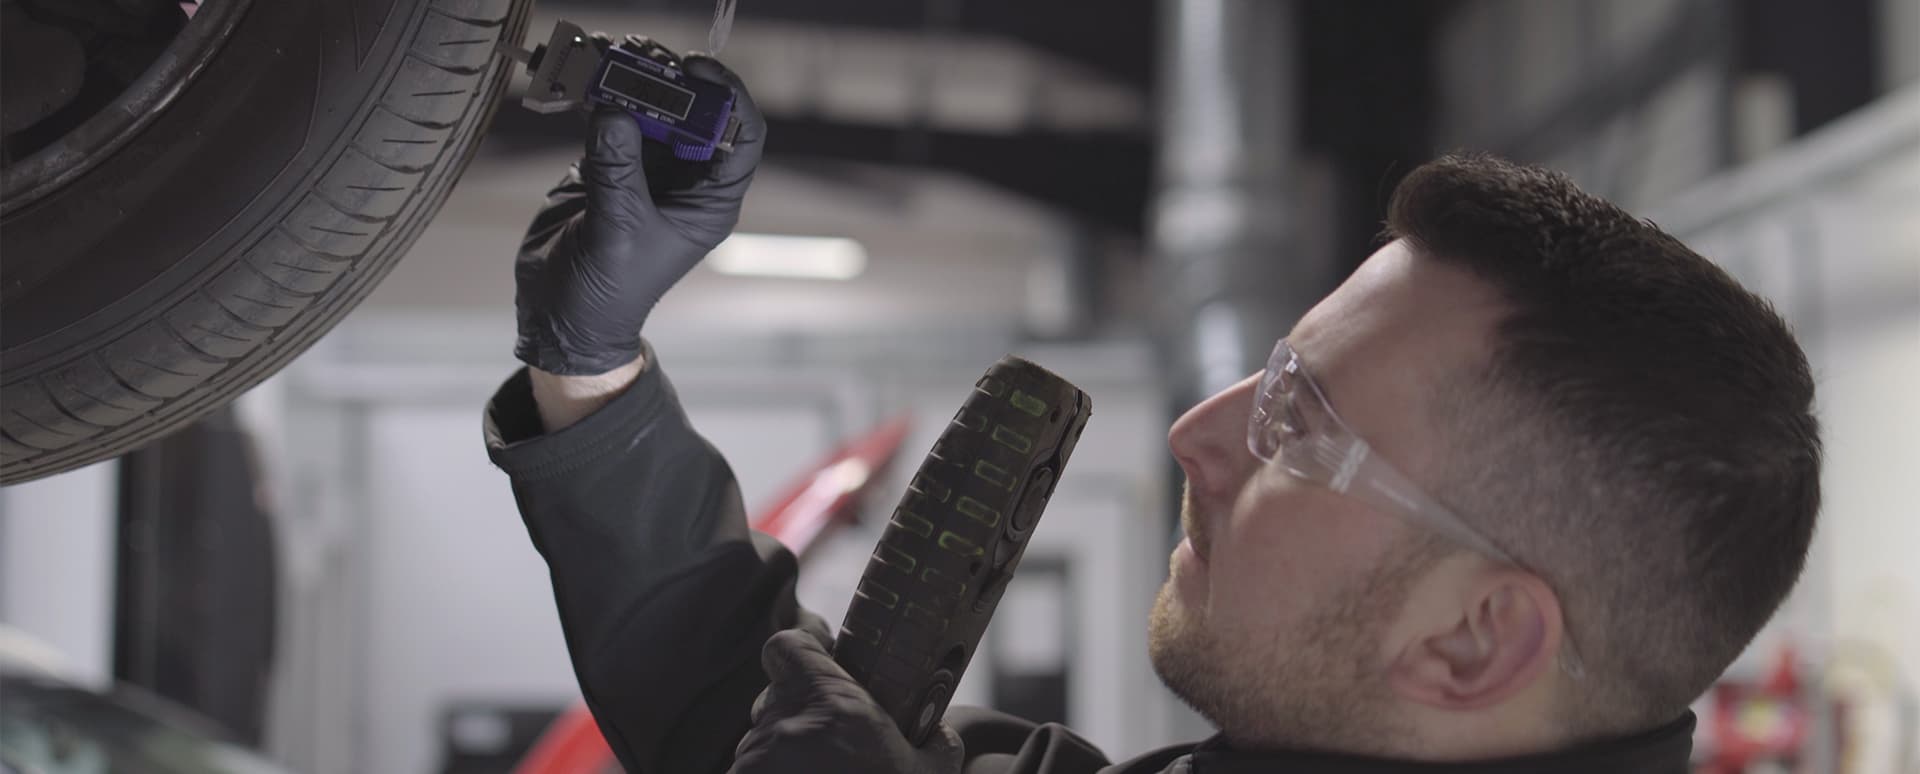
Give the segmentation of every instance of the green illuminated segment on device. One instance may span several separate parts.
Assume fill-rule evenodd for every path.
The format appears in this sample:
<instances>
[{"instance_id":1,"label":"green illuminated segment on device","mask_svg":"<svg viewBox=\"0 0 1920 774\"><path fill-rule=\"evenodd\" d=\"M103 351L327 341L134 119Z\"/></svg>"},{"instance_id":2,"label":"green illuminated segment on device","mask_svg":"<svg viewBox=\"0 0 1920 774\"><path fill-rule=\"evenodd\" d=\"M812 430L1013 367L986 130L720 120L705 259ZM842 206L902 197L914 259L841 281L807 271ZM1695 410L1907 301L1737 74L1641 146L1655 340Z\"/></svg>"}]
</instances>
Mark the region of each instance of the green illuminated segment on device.
<instances>
[{"instance_id":1,"label":"green illuminated segment on device","mask_svg":"<svg viewBox=\"0 0 1920 774\"><path fill-rule=\"evenodd\" d=\"M987 418L983 415L962 409L954 417L952 424L977 432L984 432L988 423Z\"/></svg>"},{"instance_id":2,"label":"green illuminated segment on device","mask_svg":"<svg viewBox=\"0 0 1920 774\"><path fill-rule=\"evenodd\" d=\"M952 495L951 489L938 480L922 474L917 474L910 483L910 489L928 497L938 503L946 503Z\"/></svg>"},{"instance_id":3,"label":"green illuminated segment on device","mask_svg":"<svg viewBox=\"0 0 1920 774\"><path fill-rule=\"evenodd\" d=\"M920 744L931 733L980 642L985 626L1017 566L1053 485L1079 437L1092 406L1084 392L1034 364L1009 355L974 384L964 404L944 427L889 520L846 615L852 625L836 646L833 658L867 689L911 743ZM868 627L878 629L877 644Z\"/></svg>"},{"instance_id":4,"label":"green illuminated segment on device","mask_svg":"<svg viewBox=\"0 0 1920 774\"><path fill-rule=\"evenodd\" d=\"M913 573L918 563L915 557L891 545L882 542L876 548L874 557L886 565L893 567L909 574Z\"/></svg>"},{"instance_id":5,"label":"green illuminated segment on device","mask_svg":"<svg viewBox=\"0 0 1920 774\"><path fill-rule=\"evenodd\" d=\"M1029 437L1003 425L996 425L991 435L993 440L1020 454L1027 454L1032 450L1033 440Z\"/></svg>"},{"instance_id":6,"label":"green illuminated segment on device","mask_svg":"<svg viewBox=\"0 0 1920 774\"><path fill-rule=\"evenodd\" d=\"M955 506L955 510L991 528L997 526L1001 515L999 511L969 496L963 496Z\"/></svg>"},{"instance_id":7,"label":"green illuminated segment on device","mask_svg":"<svg viewBox=\"0 0 1920 774\"><path fill-rule=\"evenodd\" d=\"M962 556L970 558L983 555L983 551L980 546L950 531L943 531L937 541L939 546Z\"/></svg>"},{"instance_id":8,"label":"green illuminated segment on device","mask_svg":"<svg viewBox=\"0 0 1920 774\"><path fill-rule=\"evenodd\" d=\"M856 589L856 594L873 601L889 609L895 608L900 598L899 594L891 589L872 579L863 579Z\"/></svg>"},{"instance_id":9,"label":"green illuminated segment on device","mask_svg":"<svg viewBox=\"0 0 1920 774\"><path fill-rule=\"evenodd\" d=\"M930 566L921 573L922 582L935 589L941 598L959 598L967 586L964 580L956 580L935 568Z\"/></svg>"},{"instance_id":10,"label":"green illuminated segment on device","mask_svg":"<svg viewBox=\"0 0 1920 774\"><path fill-rule=\"evenodd\" d=\"M924 538L931 537L934 526L932 522L924 517L902 508L896 510L893 516L892 523Z\"/></svg>"},{"instance_id":11,"label":"green illuminated segment on device","mask_svg":"<svg viewBox=\"0 0 1920 774\"><path fill-rule=\"evenodd\" d=\"M1011 491L1016 483L1016 476L1009 470L983 459L976 461L973 470L975 476L1003 490Z\"/></svg>"},{"instance_id":12,"label":"green illuminated segment on device","mask_svg":"<svg viewBox=\"0 0 1920 774\"><path fill-rule=\"evenodd\" d=\"M1016 389L1008 400L1016 408L1034 417L1040 417L1046 413L1048 409L1047 404L1039 398Z\"/></svg>"}]
</instances>

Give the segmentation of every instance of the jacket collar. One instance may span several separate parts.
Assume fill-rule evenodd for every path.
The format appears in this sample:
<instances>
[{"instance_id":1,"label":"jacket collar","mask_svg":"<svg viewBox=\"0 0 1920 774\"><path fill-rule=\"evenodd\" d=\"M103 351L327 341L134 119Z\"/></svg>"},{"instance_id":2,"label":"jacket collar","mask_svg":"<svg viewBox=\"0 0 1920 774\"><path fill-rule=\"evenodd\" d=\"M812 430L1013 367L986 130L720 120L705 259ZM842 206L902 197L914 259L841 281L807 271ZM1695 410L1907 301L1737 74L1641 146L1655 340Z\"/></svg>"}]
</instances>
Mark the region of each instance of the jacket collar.
<instances>
[{"instance_id":1,"label":"jacket collar","mask_svg":"<svg viewBox=\"0 0 1920 774\"><path fill-rule=\"evenodd\" d=\"M1681 718L1660 728L1631 737L1595 744L1570 751L1495 761L1464 763L1436 763L1392 760L1325 753L1277 751L1243 751L1231 749L1222 737L1214 737L1198 745L1185 762L1190 774L1469 774L1623 774L1687 774L1696 718L1690 711ZM1177 763L1169 771L1182 771Z\"/></svg>"}]
</instances>

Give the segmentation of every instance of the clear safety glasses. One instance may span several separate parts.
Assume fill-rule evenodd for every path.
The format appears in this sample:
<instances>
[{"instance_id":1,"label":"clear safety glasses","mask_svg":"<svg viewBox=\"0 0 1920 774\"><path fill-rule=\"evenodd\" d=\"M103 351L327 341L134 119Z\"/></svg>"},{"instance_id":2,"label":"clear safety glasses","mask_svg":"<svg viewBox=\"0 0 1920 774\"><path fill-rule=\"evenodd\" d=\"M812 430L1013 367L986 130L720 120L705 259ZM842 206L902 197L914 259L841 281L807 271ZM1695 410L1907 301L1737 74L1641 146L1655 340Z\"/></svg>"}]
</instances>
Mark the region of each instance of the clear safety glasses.
<instances>
[{"instance_id":1,"label":"clear safety glasses","mask_svg":"<svg viewBox=\"0 0 1920 774\"><path fill-rule=\"evenodd\" d=\"M1386 460L1380 457L1340 419L1318 383L1307 372L1297 352L1283 339L1276 344L1256 392L1248 429L1248 448L1259 460L1278 463L1295 476L1356 499L1393 516L1434 531L1463 546L1504 564L1520 566L1512 557L1416 485ZM1576 678L1583 674L1569 634L1562 658L1562 668Z\"/></svg>"}]
</instances>

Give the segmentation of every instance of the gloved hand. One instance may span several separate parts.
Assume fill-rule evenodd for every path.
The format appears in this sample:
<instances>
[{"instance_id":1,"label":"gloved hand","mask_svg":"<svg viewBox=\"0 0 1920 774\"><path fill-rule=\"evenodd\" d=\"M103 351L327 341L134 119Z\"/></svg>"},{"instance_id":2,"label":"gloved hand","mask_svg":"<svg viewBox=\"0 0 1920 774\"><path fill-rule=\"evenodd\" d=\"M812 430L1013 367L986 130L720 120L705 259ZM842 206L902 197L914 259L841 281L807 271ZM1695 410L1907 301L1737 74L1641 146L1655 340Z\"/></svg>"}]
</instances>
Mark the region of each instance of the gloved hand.
<instances>
[{"instance_id":1,"label":"gloved hand","mask_svg":"<svg viewBox=\"0 0 1920 774\"><path fill-rule=\"evenodd\" d=\"M711 57L689 56L682 65L689 74L728 82L736 90L735 114L742 123L732 151L704 164L674 159L668 146L644 142L636 120L622 111L602 108L592 116L585 156L550 194L525 235L515 266L518 336L514 355L531 367L557 375L573 376L602 374L634 361L641 354L640 327L661 296L731 232L738 220L742 201L761 156L766 129L764 120L739 78Z\"/></svg>"},{"instance_id":2,"label":"gloved hand","mask_svg":"<svg viewBox=\"0 0 1920 774\"><path fill-rule=\"evenodd\" d=\"M764 646L762 660L771 683L752 708L753 727L740 742L730 774L769 774L833 772L837 774L959 774L963 761L963 747L956 733L942 723L922 748L913 747L882 708L832 658L827 648L832 639L823 628L788 629L775 633Z\"/></svg>"}]
</instances>

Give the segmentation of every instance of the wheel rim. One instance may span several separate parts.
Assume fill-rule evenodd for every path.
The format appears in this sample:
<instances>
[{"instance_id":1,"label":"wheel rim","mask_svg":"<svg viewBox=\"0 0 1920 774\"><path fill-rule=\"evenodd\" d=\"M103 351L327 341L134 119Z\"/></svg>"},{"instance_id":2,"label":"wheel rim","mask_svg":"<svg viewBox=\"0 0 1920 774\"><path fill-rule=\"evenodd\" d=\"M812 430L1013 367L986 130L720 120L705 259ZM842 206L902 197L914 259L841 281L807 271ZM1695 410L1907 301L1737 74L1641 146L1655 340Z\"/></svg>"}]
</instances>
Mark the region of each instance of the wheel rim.
<instances>
[{"instance_id":1,"label":"wheel rim","mask_svg":"<svg viewBox=\"0 0 1920 774\"><path fill-rule=\"evenodd\" d=\"M0 215L8 214L77 178L117 150L154 119L203 71L231 34L252 0L214 0L199 7L157 60L111 102L67 134L8 167L0 177Z\"/></svg>"}]
</instances>

